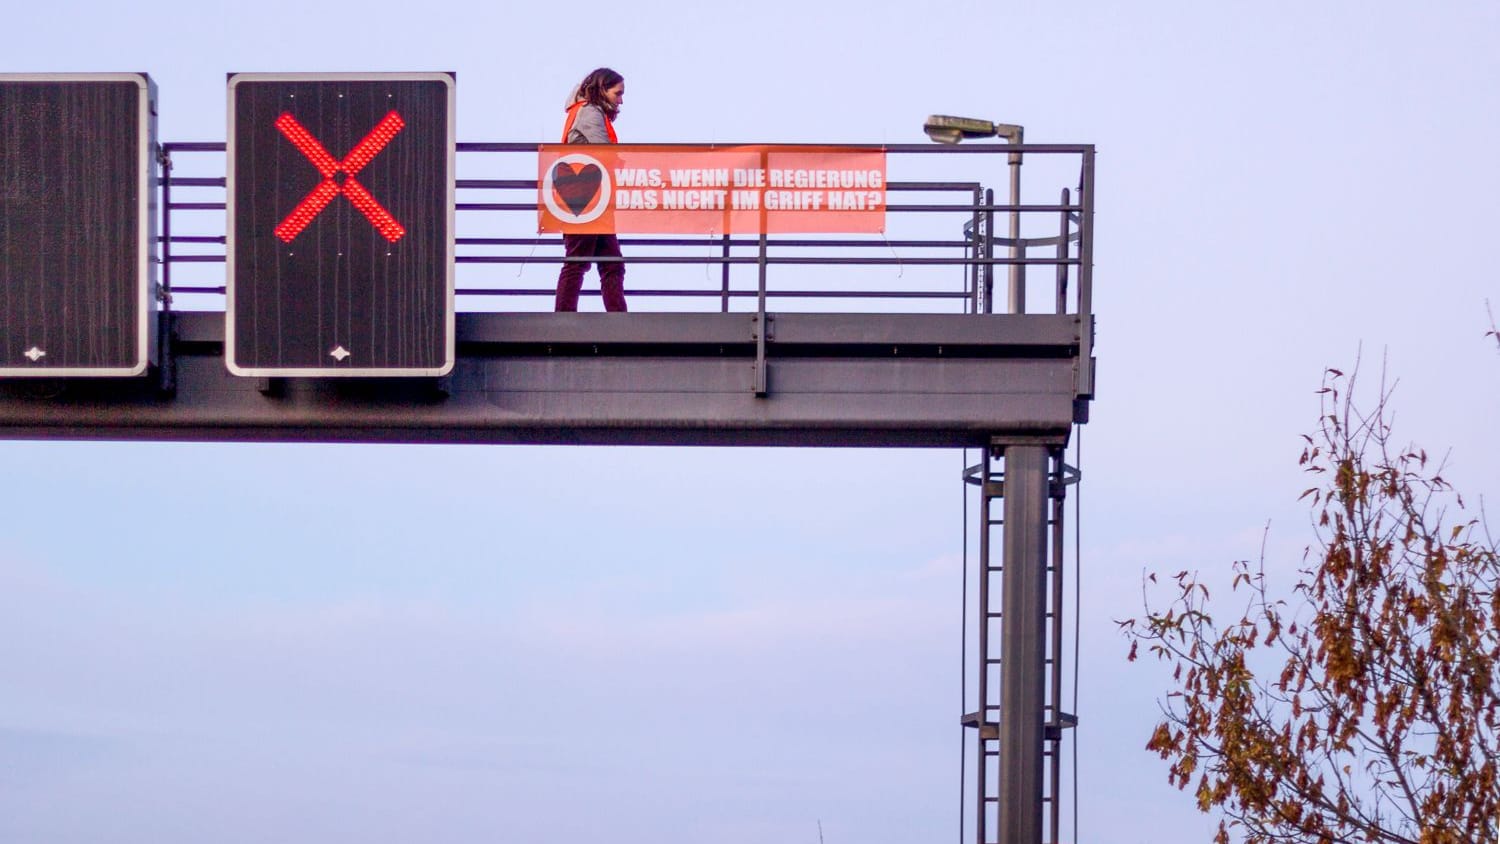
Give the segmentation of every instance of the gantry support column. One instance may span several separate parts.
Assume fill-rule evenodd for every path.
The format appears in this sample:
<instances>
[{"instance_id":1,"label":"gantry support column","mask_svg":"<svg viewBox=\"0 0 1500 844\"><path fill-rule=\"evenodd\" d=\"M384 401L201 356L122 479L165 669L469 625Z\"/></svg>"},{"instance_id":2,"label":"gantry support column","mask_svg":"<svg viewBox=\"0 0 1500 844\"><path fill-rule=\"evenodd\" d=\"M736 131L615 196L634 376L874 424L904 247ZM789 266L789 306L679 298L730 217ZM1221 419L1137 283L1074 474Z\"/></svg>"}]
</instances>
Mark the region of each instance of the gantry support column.
<instances>
[{"instance_id":1,"label":"gantry support column","mask_svg":"<svg viewBox=\"0 0 1500 844\"><path fill-rule=\"evenodd\" d=\"M1001 844L1037 844L1042 841L1043 755L1045 688L1049 464L1048 450L1040 446L1009 446L1004 451L1005 486L1003 548L999 746L998 832Z\"/></svg>"}]
</instances>

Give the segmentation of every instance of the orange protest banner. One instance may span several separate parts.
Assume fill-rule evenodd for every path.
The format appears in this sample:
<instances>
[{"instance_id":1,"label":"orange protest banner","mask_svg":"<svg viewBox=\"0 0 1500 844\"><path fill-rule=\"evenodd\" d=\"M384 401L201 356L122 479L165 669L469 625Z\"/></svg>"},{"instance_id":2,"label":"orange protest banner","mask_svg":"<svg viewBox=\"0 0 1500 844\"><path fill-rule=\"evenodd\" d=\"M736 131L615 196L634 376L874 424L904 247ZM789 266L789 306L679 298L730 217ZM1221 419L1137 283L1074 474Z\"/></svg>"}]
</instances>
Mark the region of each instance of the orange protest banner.
<instances>
[{"instance_id":1,"label":"orange protest banner","mask_svg":"<svg viewBox=\"0 0 1500 844\"><path fill-rule=\"evenodd\" d=\"M538 232L719 234L752 233L883 233L886 205L886 156L882 150L800 146L753 146L543 145L538 156Z\"/></svg>"}]
</instances>

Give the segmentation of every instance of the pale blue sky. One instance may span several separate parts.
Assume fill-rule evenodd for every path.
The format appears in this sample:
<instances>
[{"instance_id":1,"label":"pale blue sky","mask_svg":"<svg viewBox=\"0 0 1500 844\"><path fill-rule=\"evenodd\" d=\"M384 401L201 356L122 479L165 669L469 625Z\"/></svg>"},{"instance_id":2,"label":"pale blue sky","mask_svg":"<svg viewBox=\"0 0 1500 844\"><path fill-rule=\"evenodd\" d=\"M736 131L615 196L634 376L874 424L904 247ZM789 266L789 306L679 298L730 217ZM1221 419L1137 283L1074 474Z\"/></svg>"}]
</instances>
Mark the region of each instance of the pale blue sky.
<instances>
[{"instance_id":1,"label":"pale blue sky","mask_svg":"<svg viewBox=\"0 0 1500 844\"><path fill-rule=\"evenodd\" d=\"M0 842L575 840L585 835L623 842L815 842L820 819L827 844L957 839L960 496L959 452L0 443ZM1493 435L1500 369L1483 306L1500 292L1488 253L1497 219L1500 7L1493 3L1036 3L484 4L158 3L141 7L65 0L7 9L0 72L147 70L160 85L163 140L222 140L227 71L456 70L460 141L551 139L569 86L599 63L628 77L624 140L919 142L926 113L969 114L1025 124L1029 141L1098 144L1098 398L1083 436L1082 842L1202 842L1209 827L1142 751L1163 681L1147 666L1127 666L1112 620L1137 613L1142 568L1217 570L1257 552L1268 519L1272 569L1286 570L1309 539L1296 461L1323 367L1389 355L1403 432L1437 451L1451 446L1452 478L1477 498L1500 473Z\"/></svg>"}]
</instances>

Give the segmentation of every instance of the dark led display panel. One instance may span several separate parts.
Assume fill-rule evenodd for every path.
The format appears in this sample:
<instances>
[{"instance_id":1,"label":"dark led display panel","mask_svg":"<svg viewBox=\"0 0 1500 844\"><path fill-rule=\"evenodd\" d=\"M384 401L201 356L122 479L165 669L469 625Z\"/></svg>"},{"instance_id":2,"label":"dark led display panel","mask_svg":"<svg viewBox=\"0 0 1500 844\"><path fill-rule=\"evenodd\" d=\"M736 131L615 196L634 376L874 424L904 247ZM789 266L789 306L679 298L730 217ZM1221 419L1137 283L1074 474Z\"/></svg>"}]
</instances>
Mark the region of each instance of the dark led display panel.
<instances>
[{"instance_id":1,"label":"dark led display panel","mask_svg":"<svg viewBox=\"0 0 1500 844\"><path fill-rule=\"evenodd\" d=\"M234 374L249 376L434 376L448 373L453 364L454 79L450 73L407 74L234 74L229 77L227 366Z\"/></svg>"},{"instance_id":2,"label":"dark led display panel","mask_svg":"<svg viewBox=\"0 0 1500 844\"><path fill-rule=\"evenodd\" d=\"M0 74L0 377L53 376L133 376L145 372L153 359L156 320L155 205L155 88L145 74Z\"/></svg>"}]
</instances>

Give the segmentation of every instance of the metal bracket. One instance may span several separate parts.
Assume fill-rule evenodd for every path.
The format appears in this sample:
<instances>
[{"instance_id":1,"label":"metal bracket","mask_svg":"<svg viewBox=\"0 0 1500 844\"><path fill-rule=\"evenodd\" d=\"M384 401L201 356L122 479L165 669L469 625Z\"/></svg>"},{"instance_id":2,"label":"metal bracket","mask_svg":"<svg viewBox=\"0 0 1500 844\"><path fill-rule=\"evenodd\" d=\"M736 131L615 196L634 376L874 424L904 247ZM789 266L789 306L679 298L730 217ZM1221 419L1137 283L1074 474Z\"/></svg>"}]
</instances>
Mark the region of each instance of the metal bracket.
<instances>
[{"instance_id":1,"label":"metal bracket","mask_svg":"<svg viewBox=\"0 0 1500 844\"><path fill-rule=\"evenodd\" d=\"M1055 499L1062 499L1066 497L1066 487L1078 484L1081 480L1081 470L1064 462L1061 465L1061 476L1053 475L1049 482L1049 496Z\"/></svg>"},{"instance_id":2,"label":"metal bracket","mask_svg":"<svg viewBox=\"0 0 1500 844\"><path fill-rule=\"evenodd\" d=\"M1076 728L1079 721L1075 715L1068 713L1058 713L1058 720L1044 725L1044 740L1051 741L1061 741L1063 730Z\"/></svg>"},{"instance_id":3,"label":"metal bracket","mask_svg":"<svg viewBox=\"0 0 1500 844\"><path fill-rule=\"evenodd\" d=\"M965 728L978 729L981 739L988 740L999 740L999 724L995 721L983 721L980 712L971 712L961 716L960 722Z\"/></svg>"},{"instance_id":4,"label":"metal bracket","mask_svg":"<svg viewBox=\"0 0 1500 844\"><path fill-rule=\"evenodd\" d=\"M979 712L970 712L960 717L961 725L967 728L979 730L981 739L992 740L999 740L999 723L995 721L983 721ZM1057 720L1044 725L1044 740L1053 741L1060 741L1064 730L1076 728L1079 722L1075 715L1068 713L1059 713Z\"/></svg>"},{"instance_id":5,"label":"metal bracket","mask_svg":"<svg viewBox=\"0 0 1500 844\"><path fill-rule=\"evenodd\" d=\"M156 376L158 393L163 396L172 397L176 392L176 374L175 357L173 353L173 345L175 338L175 319L170 310L158 311Z\"/></svg>"},{"instance_id":6,"label":"metal bracket","mask_svg":"<svg viewBox=\"0 0 1500 844\"><path fill-rule=\"evenodd\" d=\"M774 332L774 314L759 314L752 315L752 337L756 342L756 358L753 366L752 383L752 391L757 398L768 397L769 387L769 376L767 358L767 344ZM762 315L765 319L762 326Z\"/></svg>"}]
</instances>

